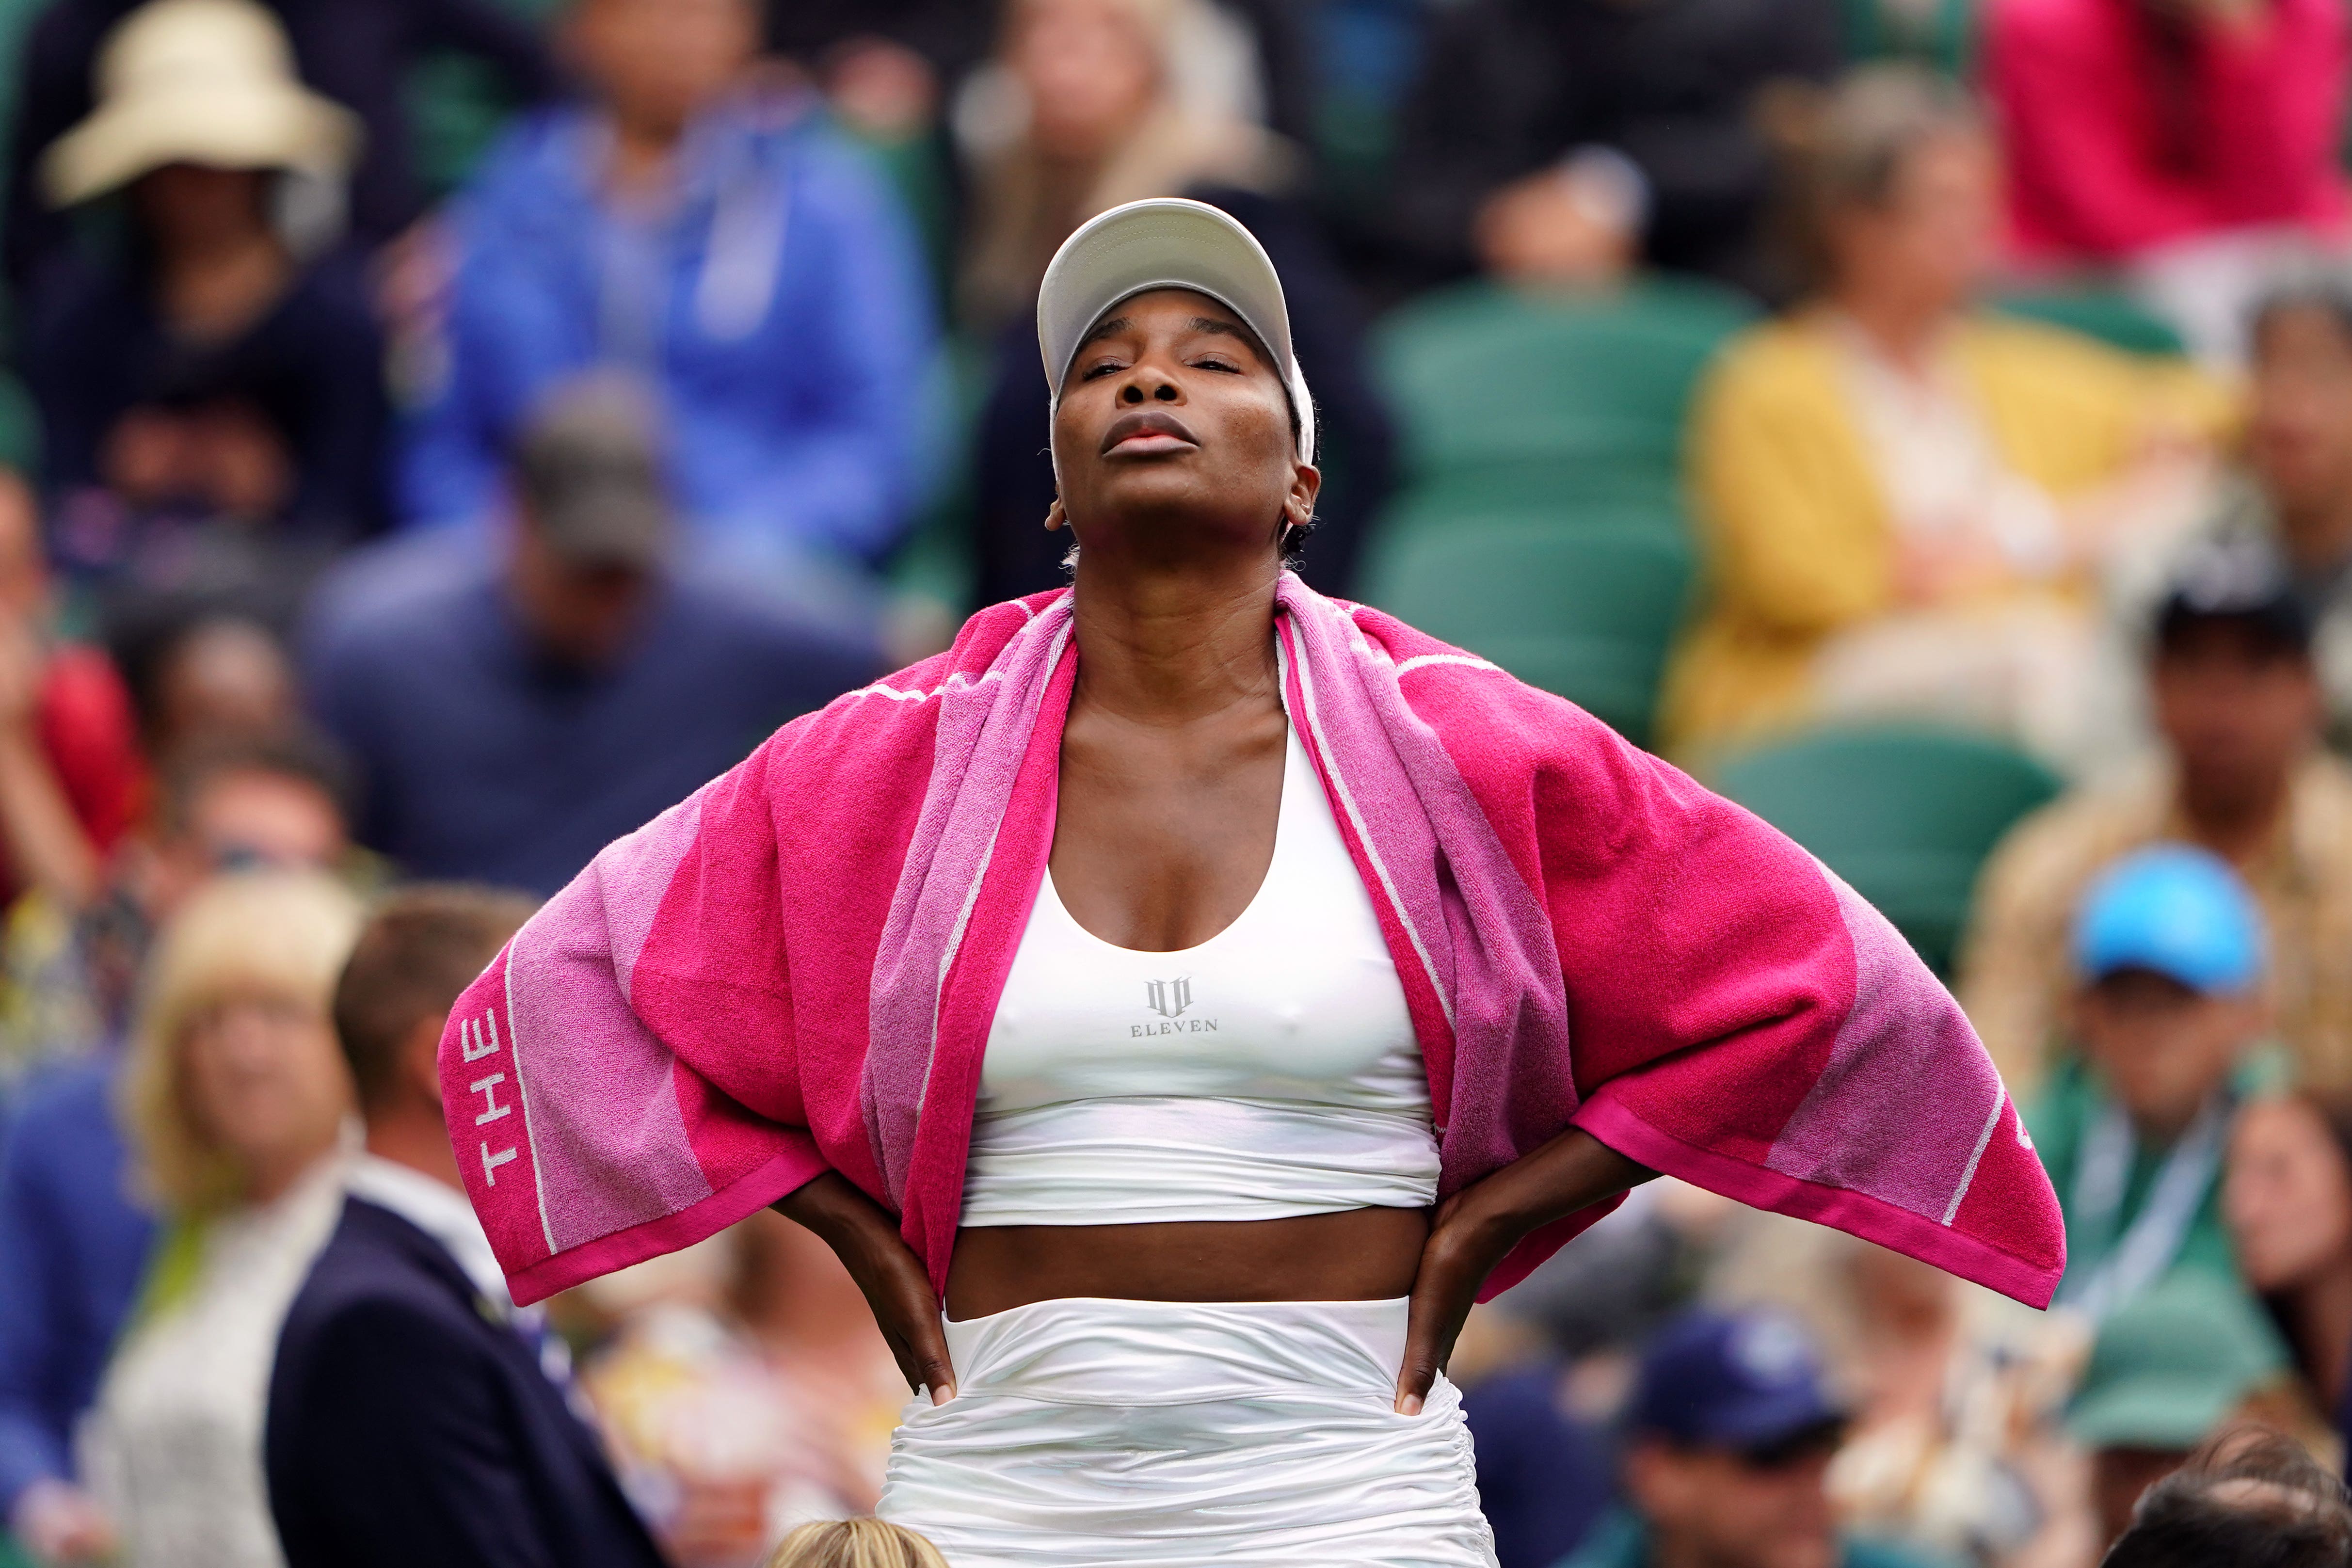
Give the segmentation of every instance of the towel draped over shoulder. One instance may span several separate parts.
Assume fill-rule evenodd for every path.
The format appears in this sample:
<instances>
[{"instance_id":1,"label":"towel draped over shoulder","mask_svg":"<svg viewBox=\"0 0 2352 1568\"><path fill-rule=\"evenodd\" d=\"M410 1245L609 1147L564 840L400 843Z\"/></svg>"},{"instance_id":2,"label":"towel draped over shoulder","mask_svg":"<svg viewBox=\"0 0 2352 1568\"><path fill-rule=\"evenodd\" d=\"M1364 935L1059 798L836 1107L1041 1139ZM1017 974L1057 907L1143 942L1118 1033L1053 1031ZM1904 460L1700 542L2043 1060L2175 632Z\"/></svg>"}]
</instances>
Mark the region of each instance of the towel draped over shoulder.
<instances>
[{"instance_id":1,"label":"towel draped over shoulder","mask_svg":"<svg viewBox=\"0 0 2352 1568\"><path fill-rule=\"evenodd\" d=\"M1286 700L1380 917L1425 1059L1442 1157L1441 1194L1452 1194L1577 1125L1639 1163L1752 1205L1839 1226L2037 1306L2046 1304L2064 1268L2059 1208L2002 1083L1955 1003L1886 921L1793 842L1566 703L1374 610L1326 598L1285 574L1275 623ZM740 764L604 852L522 929L452 1010L440 1060L451 1133L470 1194L521 1303L703 1238L833 1169L900 1215L903 1236L943 1289L955 1237L982 1061L995 1007L1051 850L1060 742L1076 668L1069 589L982 610L946 653L845 696L780 730ZM1596 1206L1529 1237L1487 1282L1501 1290L1606 1210Z\"/></svg>"}]
</instances>

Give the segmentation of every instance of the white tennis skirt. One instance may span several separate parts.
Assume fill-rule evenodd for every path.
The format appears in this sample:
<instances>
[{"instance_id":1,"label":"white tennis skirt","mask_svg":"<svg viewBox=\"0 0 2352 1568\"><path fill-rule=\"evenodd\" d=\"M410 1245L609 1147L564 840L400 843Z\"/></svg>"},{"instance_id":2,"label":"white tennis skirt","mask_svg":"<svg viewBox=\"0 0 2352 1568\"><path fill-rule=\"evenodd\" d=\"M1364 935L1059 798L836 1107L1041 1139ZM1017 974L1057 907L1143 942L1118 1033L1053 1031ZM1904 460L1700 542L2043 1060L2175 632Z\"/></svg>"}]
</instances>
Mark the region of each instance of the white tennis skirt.
<instances>
[{"instance_id":1,"label":"white tennis skirt","mask_svg":"<svg viewBox=\"0 0 2352 1568\"><path fill-rule=\"evenodd\" d=\"M1400 1416L1391 1407L1405 1336L1407 1301L1205 1304L1062 1298L945 1326L960 1392L942 1406L919 1394L894 1435L879 1515L929 1536L953 1568L1279 1563L1345 1568L1496 1568L1492 1536L1479 1509L1471 1442L1456 1389L1441 1377L1418 1416Z\"/></svg>"}]
</instances>

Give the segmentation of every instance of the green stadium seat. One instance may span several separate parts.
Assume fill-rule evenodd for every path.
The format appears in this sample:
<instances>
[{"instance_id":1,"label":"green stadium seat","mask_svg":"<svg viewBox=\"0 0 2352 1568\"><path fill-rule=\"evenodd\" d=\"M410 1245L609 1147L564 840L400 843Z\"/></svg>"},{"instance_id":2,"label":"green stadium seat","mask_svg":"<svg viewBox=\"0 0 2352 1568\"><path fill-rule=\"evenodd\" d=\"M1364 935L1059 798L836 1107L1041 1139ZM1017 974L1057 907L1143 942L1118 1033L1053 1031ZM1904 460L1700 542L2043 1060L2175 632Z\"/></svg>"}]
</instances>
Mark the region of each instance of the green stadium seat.
<instances>
[{"instance_id":1,"label":"green stadium seat","mask_svg":"<svg viewBox=\"0 0 2352 1568\"><path fill-rule=\"evenodd\" d=\"M477 56L452 49L433 52L413 63L403 89L409 117L412 163L424 189L438 197L455 190L497 138L518 106L504 89L495 69ZM497 8L543 27L551 26L562 0L492 0ZM0 4L21 4L21 0L0 0Z\"/></svg>"},{"instance_id":2,"label":"green stadium seat","mask_svg":"<svg viewBox=\"0 0 2352 1568\"><path fill-rule=\"evenodd\" d=\"M1851 65L1893 61L1923 67L1964 83L1973 79L1979 39L1979 0L1840 0L1847 61Z\"/></svg>"},{"instance_id":3,"label":"green stadium seat","mask_svg":"<svg viewBox=\"0 0 2352 1568\"><path fill-rule=\"evenodd\" d=\"M2060 781L2040 763L1999 742L1931 729L1888 728L1822 730L1745 753L1716 769L1714 787L1783 830L1815 855L1888 917L1938 974L1948 974L1965 922L1980 864L2011 825L2056 795Z\"/></svg>"},{"instance_id":4,"label":"green stadium seat","mask_svg":"<svg viewBox=\"0 0 2352 1568\"><path fill-rule=\"evenodd\" d=\"M1435 483L1407 491L1389 503L1367 543L1367 559L1373 559L1426 531L1517 526L1542 526L1583 532L1650 534L1685 541L1692 532L1685 511L1677 497L1659 496L1603 499L1539 490L1516 495L1493 489Z\"/></svg>"},{"instance_id":5,"label":"green stadium seat","mask_svg":"<svg viewBox=\"0 0 2352 1568\"><path fill-rule=\"evenodd\" d=\"M29 477L38 478L42 455L42 425L39 413L24 384L15 375L0 370L0 463Z\"/></svg>"},{"instance_id":6,"label":"green stadium seat","mask_svg":"<svg viewBox=\"0 0 2352 1568\"><path fill-rule=\"evenodd\" d=\"M1575 701L1637 743L1646 742L1667 647L1684 616L1696 565L1688 542L1648 528L1636 531L1564 531L1548 523L1503 522L1418 531L1381 553L1367 570L1365 599L1433 636L1489 658L1522 679Z\"/></svg>"},{"instance_id":7,"label":"green stadium seat","mask_svg":"<svg viewBox=\"0 0 2352 1568\"><path fill-rule=\"evenodd\" d=\"M1692 389L1717 346L1757 313L1743 295L1694 279L1643 279L1605 300L1532 297L1486 284L1466 285L1417 300L1387 316L1376 332L1374 368L1400 419L1403 470L1408 488L1440 481L1470 492L1490 486L1497 500L1531 494L1622 501L1671 498L1678 489L1684 421Z\"/></svg>"},{"instance_id":8,"label":"green stadium seat","mask_svg":"<svg viewBox=\"0 0 2352 1568\"><path fill-rule=\"evenodd\" d=\"M2178 357L2186 354L2185 343L2174 328L2121 290L2096 287L2075 287L2008 292L1992 302L2000 312L2073 330L2129 353L2156 357Z\"/></svg>"}]
</instances>

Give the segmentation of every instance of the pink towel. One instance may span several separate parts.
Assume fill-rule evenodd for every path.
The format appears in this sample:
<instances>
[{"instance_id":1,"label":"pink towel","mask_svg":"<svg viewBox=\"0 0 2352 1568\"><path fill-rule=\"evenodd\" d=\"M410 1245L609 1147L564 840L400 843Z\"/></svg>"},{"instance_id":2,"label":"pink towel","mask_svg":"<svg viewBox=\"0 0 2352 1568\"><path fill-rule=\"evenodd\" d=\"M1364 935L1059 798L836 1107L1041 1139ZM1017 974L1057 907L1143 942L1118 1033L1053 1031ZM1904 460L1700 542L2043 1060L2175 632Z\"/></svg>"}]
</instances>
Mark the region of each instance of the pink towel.
<instances>
[{"instance_id":1,"label":"pink towel","mask_svg":"<svg viewBox=\"0 0 2352 1568\"><path fill-rule=\"evenodd\" d=\"M1884 919L1793 843L1568 704L1375 611L1324 598L1286 574L1276 624L1286 700L1381 917L1426 1059L1448 1194L1578 1125L1643 1163L1754 1205L1838 1226L2031 1302L2046 1304L2064 1262L2058 1207L1999 1078L1955 1004ZM524 928L455 1008L441 1049L450 1129L475 1205L522 1302L707 1237L831 1168L902 1215L903 1235L943 1287L956 1231L981 1063L995 1005L1051 849L1059 747L1076 661L1067 590L981 611L950 650L785 726L739 766L603 853ZM1488 1284L1504 1289L1599 1215L1589 1210L1528 1239Z\"/></svg>"}]
</instances>

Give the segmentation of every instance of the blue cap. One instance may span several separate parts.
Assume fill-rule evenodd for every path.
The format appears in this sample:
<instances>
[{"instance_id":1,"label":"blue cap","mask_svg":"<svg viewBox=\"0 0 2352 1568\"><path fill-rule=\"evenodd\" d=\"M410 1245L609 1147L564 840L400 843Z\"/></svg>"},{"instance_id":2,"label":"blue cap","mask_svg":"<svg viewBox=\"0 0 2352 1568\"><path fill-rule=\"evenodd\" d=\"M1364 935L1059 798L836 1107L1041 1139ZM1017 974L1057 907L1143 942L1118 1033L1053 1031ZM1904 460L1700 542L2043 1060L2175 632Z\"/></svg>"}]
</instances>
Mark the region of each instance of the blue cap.
<instances>
[{"instance_id":1,"label":"blue cap","mask_svg":"<svg viewBox=\"0 0 2352 1568\"><path fill-rule=\"evenodd\" d=\"M1628 1418L1634 1433L1660 1436L1685 1447L1752 1448L1771 1445L1843 1418L1844 1410L1827 1392L1813 1343L1801 1326L1780 1314L1759 1311L1727 1314L1700 1310L1684 1313L1661 1327L1643 1349Z\"/></svg>"},{"instance_id":2,"label":"blue cap","mask_svg":"<svg viewBox=\"0 0 2352 1568\"><path fill-rule=\"evenodd\" d=\"M2074 932L2074 960L2081 979L2094 983L2124 969L2149 969L2205 994L2239 994L2255 985L2265 964L2263 918L2245 884L2224 861L2206 850L2177 843L2142 848L2112 864L2091 883L2078 906Z\"/></svg>"}]
</instances>

